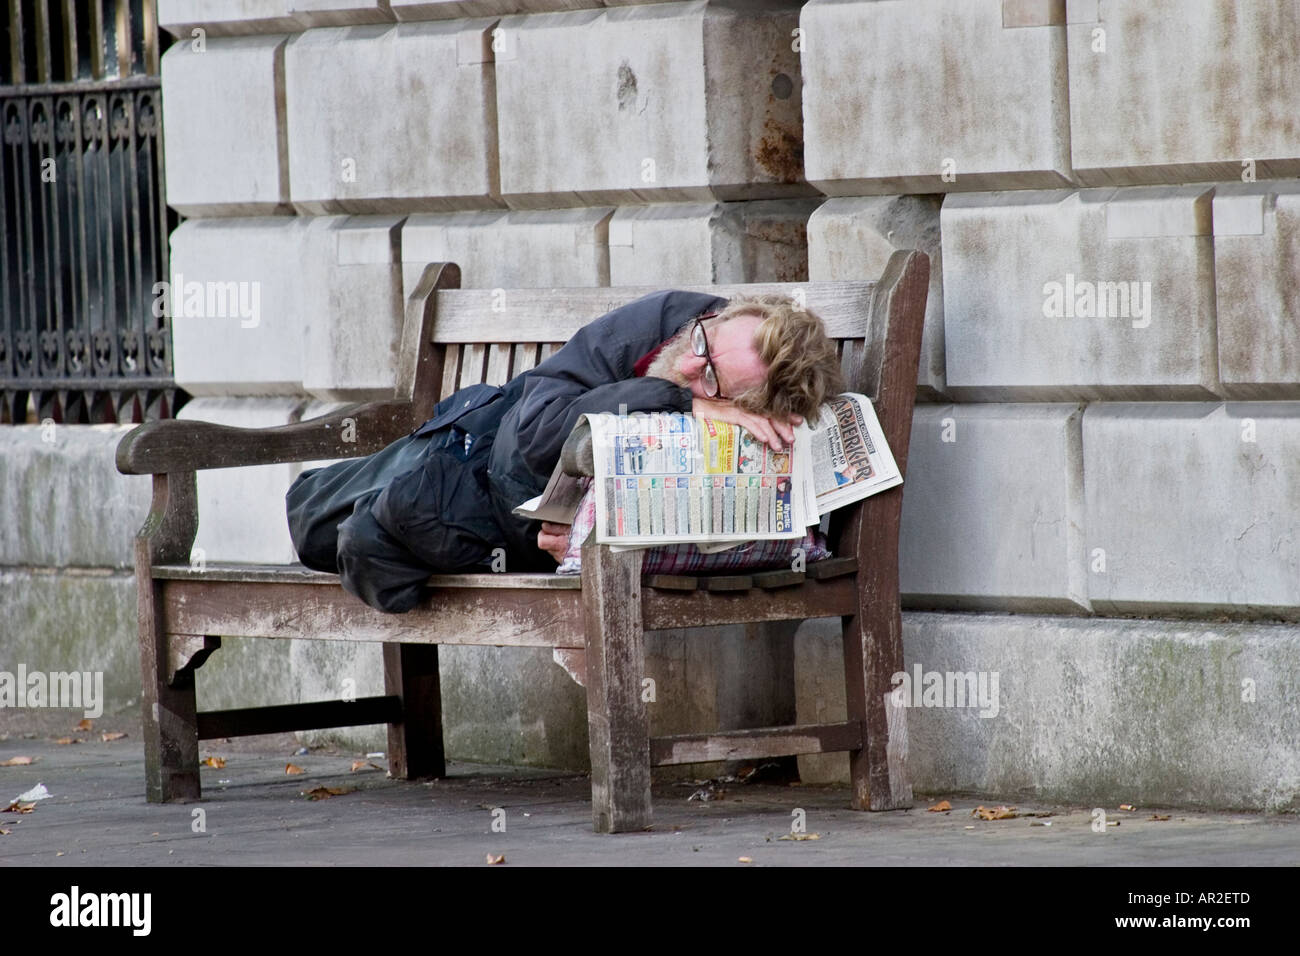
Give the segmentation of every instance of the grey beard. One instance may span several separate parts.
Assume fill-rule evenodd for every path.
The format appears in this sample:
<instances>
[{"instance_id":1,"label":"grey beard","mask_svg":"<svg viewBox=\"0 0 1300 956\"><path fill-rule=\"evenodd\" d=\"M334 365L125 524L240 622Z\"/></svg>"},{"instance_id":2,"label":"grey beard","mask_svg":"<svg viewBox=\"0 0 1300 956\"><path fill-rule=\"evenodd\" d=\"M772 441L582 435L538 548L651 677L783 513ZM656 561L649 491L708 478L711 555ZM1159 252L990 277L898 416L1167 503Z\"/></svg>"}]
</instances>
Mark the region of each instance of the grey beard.
<instances>
[{"instance_id":1,"label":"grey beard","mask_svg":"<svg viewBox=\"0 0 1300 956\"><path fill-rule=\"evenodd\" d=\"M690 335L693 323L688 323L667 342L649 365L646 372L646 377L657 377L671 381L680 386L685 387L689 380L675 368L679 360L691 348Z\"/></svg>"}]
</instances>

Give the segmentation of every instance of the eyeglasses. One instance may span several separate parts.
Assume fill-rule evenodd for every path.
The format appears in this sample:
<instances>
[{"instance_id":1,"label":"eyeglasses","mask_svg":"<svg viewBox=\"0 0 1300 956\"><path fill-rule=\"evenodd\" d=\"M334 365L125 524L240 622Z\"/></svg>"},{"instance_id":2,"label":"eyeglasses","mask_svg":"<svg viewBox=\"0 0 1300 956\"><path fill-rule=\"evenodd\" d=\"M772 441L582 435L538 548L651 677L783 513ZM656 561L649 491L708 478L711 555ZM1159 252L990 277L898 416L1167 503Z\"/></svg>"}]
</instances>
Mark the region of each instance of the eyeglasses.
<instances>
[{"instance_id":1,"label":"eyeglasses","mask_svg":"<svg viewBox=\"0 0 1300 956\"><path fill-rule=\"evenodd\" d=\"M691 341L692 348L695 355L704 357L706 361L702 378L703 387L707 397L722 400L727 400L726 396L722 396L716 371L713 365L703 324L703 319L715 317L718 313L709 313L695 318L695 325L692 330Z\"/></svg>"}]
</instances>

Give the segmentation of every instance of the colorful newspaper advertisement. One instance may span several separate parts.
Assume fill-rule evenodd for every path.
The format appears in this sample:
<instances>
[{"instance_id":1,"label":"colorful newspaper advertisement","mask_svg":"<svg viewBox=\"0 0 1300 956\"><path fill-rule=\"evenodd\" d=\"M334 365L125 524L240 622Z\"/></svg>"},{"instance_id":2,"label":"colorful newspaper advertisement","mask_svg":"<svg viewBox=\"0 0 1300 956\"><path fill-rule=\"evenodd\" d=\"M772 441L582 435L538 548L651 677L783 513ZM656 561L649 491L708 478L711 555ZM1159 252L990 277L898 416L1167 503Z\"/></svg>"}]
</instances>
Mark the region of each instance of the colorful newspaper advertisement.
<instances>
[{"instance_id":1,"label":"colorful newspaper advertisement","mask_svg":"<svg viewBox=\"0 0 1300 956\"><path fill-rule=\"evenodd\" d=\"M774 451L737 425L675 413L636 413L625 416L602 415L586 416L591 424L596 475L597 540L602 543L637 546L681 542L731 542L802 537L806 525L801 496L794 492L791 450Z\"/></svg>"},{"instance_id":2,"label":"colorful newspaper advertisement","mask_svg":"<svg viewBox=\"0 0 1300 956\"><path fill-rule=\"evenodd\" d=\"M591 429L598 542L620 549L690 542L709 552L760 539L797 539L825 513L894 486L902 480L870 401L864 396L846 392L824 405L815 428L805 423L796 427L794 445L776 452L740 426L675 412L583 415ZM515 508L515 514L563 523L570 522L580 496L575 479L562 474L559 464L544 494Z\"/></svg>"}]
</instances>

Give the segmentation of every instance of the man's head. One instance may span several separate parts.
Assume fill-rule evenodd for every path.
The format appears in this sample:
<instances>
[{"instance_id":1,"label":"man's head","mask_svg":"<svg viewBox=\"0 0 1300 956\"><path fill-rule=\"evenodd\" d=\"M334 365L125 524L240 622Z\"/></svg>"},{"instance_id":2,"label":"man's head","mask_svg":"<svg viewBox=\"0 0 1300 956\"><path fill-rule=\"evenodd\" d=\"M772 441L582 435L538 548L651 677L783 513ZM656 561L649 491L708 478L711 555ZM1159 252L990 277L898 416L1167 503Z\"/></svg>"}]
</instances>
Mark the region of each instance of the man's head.
<instances>
[{"instance_id":1,"label":"man's head","mask_svg":"<svg viewBox=\"0 0 1300 956\"><path fill-rule=\"evenodd\" d=\"M845 389L834 342L827 337L821 319L786 296L768 295L754 298L734 298L718 316L704 320L708 349L722 394L747 411L787 421L793 413L815 422L817 409L829 398ZM669 379L689 388L696 397L710 398L702 380L707 358L695 354L690 338L696 323L692 320L664 347L647 370L648 375Z\"/></svg>"}]
</instances>

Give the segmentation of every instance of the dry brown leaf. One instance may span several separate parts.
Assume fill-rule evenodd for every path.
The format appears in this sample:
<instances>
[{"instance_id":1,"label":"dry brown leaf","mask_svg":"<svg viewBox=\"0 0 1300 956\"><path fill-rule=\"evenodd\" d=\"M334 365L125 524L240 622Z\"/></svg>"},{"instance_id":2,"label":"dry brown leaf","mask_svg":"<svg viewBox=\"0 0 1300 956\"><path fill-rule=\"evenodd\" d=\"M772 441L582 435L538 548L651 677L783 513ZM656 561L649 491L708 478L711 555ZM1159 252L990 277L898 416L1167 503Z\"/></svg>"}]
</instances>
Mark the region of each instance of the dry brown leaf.
<instances>
[{"instance_id":1,"label":"dry brown leaf","mask_svg":"<svg viewBox=\"0 0 1300 956\"><path fill-rule=\"evenodd\" d=\"M1135 811L1136 807L1132 805L1128 804L1121 804L1118 809L1125 811Z\"/></svg>"},{"instance_id":2,"label":"dry brown leaf","mask_svg":"<svg viewBox=\"0 0 1300 956\"><path fill-rule=\"evenodd\" d=\"M738 862L743 863L752 863L753 859L747 856L742 856L738 858Z\"/></svg>"},{"instance_id":3,"label":"dry brown leaf","mask_svg":"<svg viewBox=\"0 0 1300 956\"><path fill-rule=\"evenodd\" d=\"M1002 806L995 808L986 808L981 805L972 811L972 816L982 820L989 821L1015 818L1019 815L1015 812L1016 808L1012 807Z\"/></svg>"},{"instance_id":4,"label":"dry brown leaf","mask_svg":"<svg viewBox=\"0 0 1300 956\"><path fill-rule=\"evenodd\" d=\"M84 718L78 722L78 723L74 729L80 731L89 731L93 729L94 720L90 718Z\"/></svg>"},{"instance_id":5,"label":"dry brown leaf","mask_svg":"<svg viewBox=\"0 0 1300 956\"><path fill-rule=\"evenodd\" d=\"M201 761L201 765L219 769L226 767L226 762L225 758L217 756L210 756Z\"/></svg>"},{"instance_id":6,"label":"dry brown leaf","mask_svg":"<svg viewBox=\"0 0 1300 956\"><path fill-rule=\"evenodd\" d=\"M24 766L32 764L35 758L28 756L16 756L7 760L0 762L0 766Z\"/></svg>"},{"instance_id":7,"label":"dry brown leaf","mask_svg":"<svg viewBox=\"0 0 1300 956\"><path fill-rule=\"evenodd\" d=\"M290 775L297 774L301 774L306 773L304 769L291 763L286 764L285 773Z\"/></svg>"},{"instance_id":8,"label":"dry brown leaf","mask_svg":"<svg viewBox=\"0 0 1300 956\"><path fill-rule=\"evenodd\" d=\"M84 741L78 738L68 737L61 737L54 742L59 745L70 745L83 743Z\"/></svg>"},{"instance_id":9,"label":"dry brown leaf","mask_svg":"<svg viewBox=\"0 0 1300 956\"><path fill-rule=\"evenodd\" d=\"M27 814L33 812L36 806L36 802L21 803L16 799L0 812L10 812L20 814Z\"/></svg>"},{"instance_id":10,"label":"dry brown leaf","mask_svg":"<svg viewBox=\"0 0 1300 956\"><path fill-rule=\"evenodd\" d=\"M928 808L927 812L945 812L950 811L952 807L949 801L944 800Z\"/></svg>"},{"instance_id":11,"label":"dry brown leaf","mask_svg":"<svg viewBox=\"0 0 1300 956\"><path fill-rule=\"evenodd\" d=\"M382 770L382 768L372 762L364 760L356 760L352 763L350 772L355 772L369 768L378 770Z\"/></svg>"},{"instance_id":12,"label":"dry brown leaf","mask_svg":"<svg viewBox=\"0 0 1300 956\"><path fill-rule=\"evenodd\" d=\"M783 835L777 839L781 840L798 841L816 840L820 839L819 833L792 833Z\"/></svg>"},{"instance_id":13,"label":"dry brown leaf","mask_svg":"<svg viewBox=\"0 0 1300 956\"><path fill-rule=\"evenodd\" d=\"M123 732L105 732L101 734L102 742L110 742L122 739L127 737L127 734Z\"/></svg>"},{"instance_id":14,"label":"dry brown leaf","mask_svg":"<svg viewBox=\"0 0 1300 956\"><path fill-rule=\"evenodd\" d=\"M495 855L490 853L486 854L486 864L492 865L505 863L506 859L504 854Z\"/></svg>"},{"instance_id":15,"label":"dry brown leaf","mask_svg":"<svg viewBox=\"0 0 1300 956\"><path fill-rule=\"evenodd\" d=\"M1167 815L1153 814L1151 818L1154 821L1168 821L1171 819L1171 815Z\"/></svg>"},{"instance_id":16,"label":"dry brown leaf","mask_svg":"<svg viewBox=\"0 0 1300 956\"><path fill-rule=\"evenodd\" d=\"M347 793L354 792L349 788L337 788L324 786L323 785L301 793L312 801L328 799L334 796L342 795Z\"/></svg>"}]
</instances>

